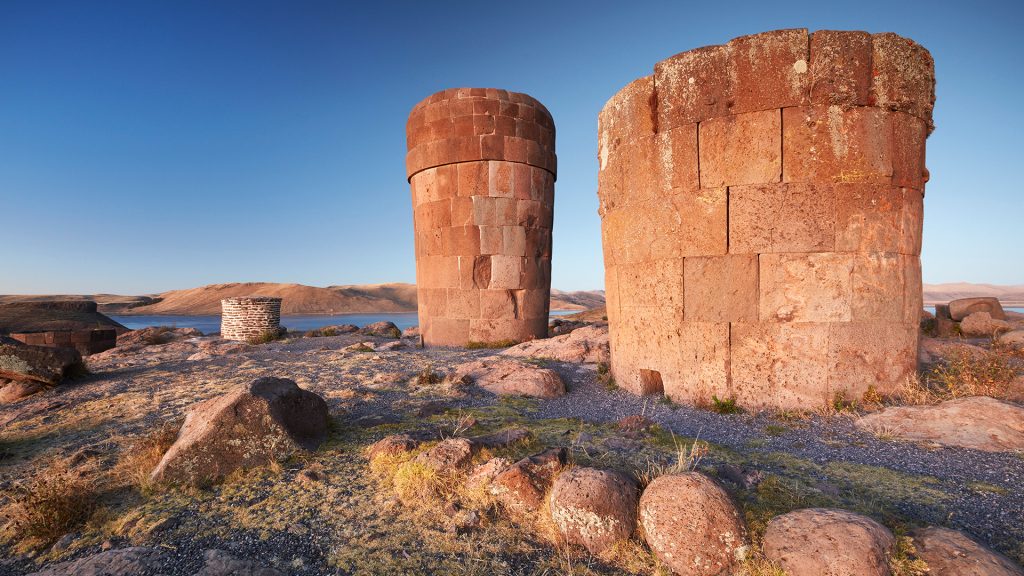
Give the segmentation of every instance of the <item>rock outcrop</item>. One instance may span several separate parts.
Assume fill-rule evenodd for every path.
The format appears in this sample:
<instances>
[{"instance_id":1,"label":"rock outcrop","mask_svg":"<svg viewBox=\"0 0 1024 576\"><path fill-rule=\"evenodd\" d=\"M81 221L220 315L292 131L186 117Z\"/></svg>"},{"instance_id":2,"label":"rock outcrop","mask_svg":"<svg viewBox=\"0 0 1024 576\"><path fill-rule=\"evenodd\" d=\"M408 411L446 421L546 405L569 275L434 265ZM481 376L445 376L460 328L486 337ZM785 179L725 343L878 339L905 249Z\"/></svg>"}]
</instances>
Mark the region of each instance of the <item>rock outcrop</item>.
<instances>
[{"instance_id":1,"label":"rock outcrop","mask_svg":"<svg viewBox=\"0 0 1024 576\"><path fill-rule=\"evenodd\" d=\"M500 353L505 356L543 358L572 363L606 363L610 361L608 326L585 326L559 336L525 342L508 348Z\"/></svg>"},{"instance_id":2,"label":"rock outcrop","mask_svg":"<svg viewBox=\"0 0 1024 576\"><path fill-rule=\"evenodd\" d=\"M543 398L555 398L565 394L565 386L559 375L553 370L514 360L495 357L490 357L456 366L449 378L452 382L469 380L478 386L498 395L519 395Z\"/></svg>"},{"instance_id":3,"label":"rock outcrop","mask_svg":"<svg viewBox=\"0 0 1024 576\"><path fill-rule=\"evenodd\" d=\"M574 467L558 476L551 490L550 509L553 521L562 535L568 542L584 546L593 554L601 554L622 540L628 539L635 529L637 519L638 491L634 481L619 472L582 467Z\"/></svg>"},{"instance_id":4,"label":"rock outcrop","mask_svg":"<svg viewBox=\"0 0 1024 576\"><path fill-rule=\"evenodd\" d=\"M276 460L281 460L300 450L313 450L326 438L329 421L327 405L320 396L299 388L292 380L277 378L260 378L231 392L197 404L189 412L175 442L168 450L150 476L158 482L199 484L219 480L236 469L264 465Z\"/></svg>"},{"instance_id":5,"label":"rock outcrop","mask_svg":"<svg viewBox=\"0 0 1024 576\"><path fill-rule=\"evenodd\" d=\"M948 303L948 312L952 320L957 321L962 321L972 314L978 312L987 312L993 318L999 320L1007 320L1006 315L998 299L994 297L973 297L953 300Z\"/></svg>"},{"instance_id":6,"label":"rock outcrop","mask_svg":"<svg viewBox=\"0 0 1024 576\"><path fill-rule=\"evenodd\" d=\"M929 569L928 576L1024 576L1024 569L1003 556L985 547L958 531L937 527L928 527L913 531L911 534L918 557L927 563Z\"/></svg>"},{"instance_id":7,"label":"rock outcrop","mask_svg":"<svg viewBox=\"0 0 1024 576\"><path fill-rule=\"evenodd\" d=\"M249 559L241 559L221 550L212 549L204 551L204 567L193 576L286 576L285 572L268 567Z\"/></svg>"},{"instance_id":8,"label":"rock outcrop","mask_svg":"<svg viewBox=\"0 0 1024 576\"><path fill-rule=\"evenodd\" d=\"M474 444L469 440L464 438L450 438L442 441L416 457L416 461L435 472L448 473L466 469L470 465L475 448Z\"/></svg>"},{"instance_id":9,"label":"rock outcrop","mask_svg":"<svg viewBox=\"0 0 1024 576\"><path fill-rule=\"evenodd\" d=\"M970 314L961 321L960 326L961 333L966 336L983 337L992 337L1011 329L1011 325L1004 320L995 319L988 311L978 311Z\"/></svg>"},{"instance_id":10,"label":"rock outcrop","mask_svg":"<svg viewBox=\"0 0 1024 576\"><path fill-rule=\"evenodd\" d=\"M658 477L649 484L640 498L639 519L647 543L658 558L678 575L717 576L730 574L737 569L747 553L749 547L745 526L737 509L726 492L708 477L696 472Z\"/></svg>"},{"instance_id":11,"label":"rock outcrop","mask_svg":"<svg viewBox=\"0 0 1024 576\"><path fill-rule=\"evenodd\" d=\"M842 510L817 509L802 509L773 518L769 523L764 536L763 547L765 556L785 570L788 576L891 576L887 557L896 541L888 529L868 517Z\"/></svg>"},{"instance_id":12,"label":"rock outcrop","mask_svg":"<svg viewBox=\"0 0 1024 576\"><path fill-rule=\"evenodd\" d=\"M371 336L389 338L400 338L403 332L393 322L387 321L381 321L369 324L360 329L359 332L364 335Z\"/></svg>"},{"instance_id":13,"label":"rock outcrop","mask_svg":"<svg viewBox=\"0 0 1024 576\"><path fill-rule=\"evenodd\" d=\"M35 572L29 576L142 576L152 574L159 567L162 554L158 549L143 547L131 547L120 549L112 549L71 561L54 564L41 571Z\"/></svg>"},{"instance_id":14,"label":"rock outcrop","mask_svg":"<svg viewBox=\"0 0 1024 576\"><path fill-rule=\"evenodd\" d=\"M902 439L927 442L947 446L976 449L991 452L1024 450L1024 409L1016 405L987 397L980 396L951 400L932 406L889 407L879 412L863 416L854 422L857 427L875 432L884 431Z\"/></svg>"}]
</instances>

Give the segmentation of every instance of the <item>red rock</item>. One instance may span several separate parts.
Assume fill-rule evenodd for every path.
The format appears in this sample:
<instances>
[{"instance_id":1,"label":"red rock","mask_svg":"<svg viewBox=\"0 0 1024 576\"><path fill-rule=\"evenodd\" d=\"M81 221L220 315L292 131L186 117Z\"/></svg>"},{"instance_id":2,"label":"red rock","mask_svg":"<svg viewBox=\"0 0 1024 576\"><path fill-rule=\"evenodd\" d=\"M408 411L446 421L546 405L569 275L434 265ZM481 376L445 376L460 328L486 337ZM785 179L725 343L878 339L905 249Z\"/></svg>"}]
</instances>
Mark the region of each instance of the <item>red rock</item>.
<instances>
[{"instance_id":1,"label":"red rock","mask_svg":"<svg viewBox=\"0 0 1024 576\"><path fill-rule=\"evenodd\" d=\"M619 472L582 467L574 467L558 476L553 485L550 498L550 508L553 521L567 542L585 546L592 554L601 554L630 537L636 527L638 499L638 494L635 482Z\"/></svg>"},{"instance_id":2,"label":"red rock","mask_svg":"<svg viewBox=\"0 0 1024 576\"><path fill-rule=\"evenodd\" d=\"M808 33L806 29L778 30L735 38L728 43L729 69L731 76L733 105L730 111L735 114L804 105L807 101L809 81Z\"/></svg>"},{"instance_id":3,"label":"red rock","mask_svg":"<svg viewBox=\"0 0 1024 576\"><path fill-rule=\"evenodd\" d=\"M654 80L657 87L657 123L659 131L672 129L676 127L728 115L732 101L732 85L729 70L729 47L720 45L700 48L681 53L655 64Z\"/></svg>"},{"instance_id":4,"label":"red rock","mask_svg":"<svg viewBox=\"0 0 1024 576\"><path fill-rule=\"evenodd\" d=\"M810 47L810 100L811 104L858 106L864 106L868 104L872 73L871 67L872 51L872 42L870 33L855 31L840 31L820 30L811 34Z\"/></svg>"},{"instance_id":5,"label":"red rock","mask_svg":"<svg viewBox=\"0 0 1024 576\"><path fill-rule=\"evenodd\" d=\"M926 562L931 576L1024 576L1024 570L1007 558L983 546L961 532L945 528L935 527L928 527L915 530L911 534L918 557Z\"/></svg>"},{"instance_id":6,"label":"red rock","mask_svg":"<svg viewBox=\"0 0 1024 576\"><path fill-rule=\"evenodd\" d=\"M891 114L877 108L861 107L846 109L834 106L822 106L787 108L782 111L782 152L785 162L782 171L783 182L851 183L856 182L890 183L893 175L893 152Z\"/></svg>"},{"instance_id":7,"label":"red rock","mask_svg":"<svg viewBox=\"0 0 1024 576\"><path fill-rule=\"evenodd\" d=\"M540 453L522 459L495 476L490 485L490 491L505 508L516 515L528 517L541 509L544 497L558 473L566 463L567 453L566 448L550 448Z\"/></svg>"},{"instance_id":8,"label":"red rock","mask_svg":"<svg viewBox=\"0 0 1024 576\"><path fill-rule=\"evenodd\" d=\"M890 572L887 558L896 541L888 529L867 517L841 510L815 509L803 509L779 516L770 521L765 533L763 546L765 557L775 562L791 576L843 576L850 574L869 576L888 576Z\"/></svg>"},{"instance_id":9,"label":"red rock","mask_svg":"<svg viewBox=\"0 0 1024 576\"><path fill-rule=\"evenodd\" d=\"M892 33L882 33L872 35L873 50L872 55L873 76L869 104L885 109L906 112L924 120L931 131L935 92L934 62L929 52L924 48L911 40Z\"/></svg>"},{"instance_id":10,"label":"red rock","mask_svg":"<svg viewBox=\"0 0 1024 576\"><path fill-rule=\"evenodd\" d=\"M782 135L781 116L778 110L767 110L708 120L700 124L700 185L705 188L779 182L782 171Z\"/></svg>"}]
</instances>

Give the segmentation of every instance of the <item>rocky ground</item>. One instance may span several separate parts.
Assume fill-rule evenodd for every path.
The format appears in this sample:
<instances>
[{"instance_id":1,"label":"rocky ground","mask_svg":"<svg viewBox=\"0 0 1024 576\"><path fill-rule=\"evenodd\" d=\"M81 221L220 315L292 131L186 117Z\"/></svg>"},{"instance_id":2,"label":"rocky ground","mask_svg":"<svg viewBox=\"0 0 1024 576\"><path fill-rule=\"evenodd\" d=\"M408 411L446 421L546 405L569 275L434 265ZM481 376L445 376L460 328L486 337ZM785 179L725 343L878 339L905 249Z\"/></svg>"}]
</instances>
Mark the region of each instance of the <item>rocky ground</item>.
<instances>
[{"instance_id":1,"label":"rocky ground","mask_svg":"<svg viewBox=\"0 0 1024 576\"><path fill-rule=\"evenodd\" d=\"M0 531L0 574L25 574L105 550L141 546L154 555L147 571L160 574L239 573L210 568L242 558L287 574L651 574L663 569L641 543L601 558L555 543L499 514L486 513L473 527L456 526L457 509L406 503L369 468L364 449L387 435L406 431L422 439L478 435L514 427L529 428L533 439L492 451L513 461L551 446L565 446L576 465L615 469L634 477L649 476L684 453L699 455L696 468L719 480L738 504L756 540L771 517L799 508L835 507L867 514L899 534L923 525L950 526L1018 561L1024 560L1024 453L983 451L900 440L891 432L858 428L854 421L869 405L805 414L750 414L682 406L650 397L637 397L613 387L596 364L526 358L528 363L554 369L565 383L566 395L549 399L497 396L477 386L455 387L439 377L460 364L492 356L496 350L422 350L387 338L350 334L248 345L185 336L164 344L137 342L88 358L90 374L0 409L0 507L9 512L28 486L58 469L85 480L82 496L96 495L86 517L68 534L28 538L13 518ZM190 406L263 376L286 377L327 400L332 424L328 439L320 448L282 463L231 474L224 482L204 487L176 488L151 485L146 478L156 461L145 451L176 431ZM695 439L707 444L705 450L691 450ZM630 416L640 425L619 425Z\"/></svg>"}]
</instances>

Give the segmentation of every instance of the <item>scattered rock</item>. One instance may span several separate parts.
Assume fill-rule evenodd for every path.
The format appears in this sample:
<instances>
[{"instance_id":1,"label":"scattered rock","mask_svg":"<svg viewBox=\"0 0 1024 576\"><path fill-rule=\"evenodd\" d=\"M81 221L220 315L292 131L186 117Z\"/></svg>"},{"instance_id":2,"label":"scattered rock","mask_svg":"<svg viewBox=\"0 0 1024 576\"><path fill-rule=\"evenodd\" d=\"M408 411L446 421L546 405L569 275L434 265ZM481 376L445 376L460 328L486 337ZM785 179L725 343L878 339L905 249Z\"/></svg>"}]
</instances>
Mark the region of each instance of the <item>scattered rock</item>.
<instances>
[{"instance_id":1,"label":"scattered rock","mask_svg":"<svg viewBox=\"0 0 1024 576\"><path fill-rule=\"evenodd\" d=\"M392 351L406 348L405 343L400 340L395 340L387 342L375 347L374 350L378 352L387 351Z\"/></svg>"},{"instance_id":2,"label":"scattered rock","mask_svg":"<svg viewBox=\"0 0 1024 576\"><path fill-rule=\"evenodd\" d=\"M323 480L323 474L319 471L312 469L304 469L296 474L295 481L304 486L311 486L315 485Z\"/></svg>"},{"instance_id":3,"label":"scattered rock","mask_svg":"<svg viewBox=\"0 0 1024 576\"><path fill-rule=\"evenodd\" d=\"M565 386L558 374L552 370L513 360L508 360L492 357L457 365L447 380L454 381L471 381L482 388L498 395L519 395L543 398L553 398L565 395Z\"/></svg>"},{"instance_id":4,"label":"scattered rock","mask_svg":"<svg viewBox=\"0 0 1024 576\"><path fill-rule=\"evenodd\" d=\"M523 428L509 428L489 434L474 437L472 440L478 446L489 448L504 448L530 439L534 436L529 429Z\"/></svg>"},{"instance_id":5,"label":"scattered rock","mask_svg":"<svg viewBox=\"0 0 1024 576\"><path fill-rule=\"evenodd\" d=\"M407 382L412 376L412 374L408 372L397 372L387 371L385 372L379 372L374 374L369 383L372 386L376 386L394 384L399 384Z\"/></svg>"},{"instance_id":6,"label":"scattered rock","mask_svg":"<svg viewBox=\"0 0 1024 576\"><path fill-rule=\"evenodd\" d=\"M6 337L0 336L0 378L18 381L29 380L55 386L74 367L82 365L82 358L79 352L71 348L55 348L26 345Z\"/></svg>"},{"instance_id":7,"label":"scattered rock","mask_svg":"<svg viewBox=\"0 0 1024 576\"><path fill-rule=\"evenodd\" d=\"M449 410L449 404L438 401L431 400L423 404L416 410L415 415L419 418L428 418L432 416L443 414Z\"/></svg>"},{"instance_id":8,"label":"scattered rock","mask_svg":"<svg viewBox=\"0 0 1024 576\"><path fill-rule=\"evenodd\" d=\"M592 363L609 362L610 358L608 327L604 326L591 326L580 327L566 334L544 339L538 339L522 343L504 350L500 354L506 356L522 357L545 358L566 362L579 363Z\"/></svg>"},{"instance_id":9,"label":"scattered rock","mask_svg":"<svg viewBox=\"0 0 1024 576\"><path fill-rule=\"evenodd\" d=\"M911 532L918 557L929 565L929 576L1024 576L1024 570L1005 557L985 547L958 531L937 527L928 527Z\"/></svg>"},{"instance_id":10,"label":"scattered rock","mask_svg":"<svg viewBox=\"0 0 1024 576\"><path fill-rule=\"evenodd\" d=\"M568 542L584 546L592 553L598 555L609 549L618 542L629 538L635 528L637 519L638 492L635 482L619 472L581 467L577 467L560 474L553 484L550 499L550 507L553 521Z\"/></svg>"},{"instance_id":11,"label":"scattered rock","mask_svg":"<svg viewBox=\"0 0 1024 576\"><path fill-rule=\"evenodd\" d=\"M718 477L729 482L741 488L748 490L755 488L764 478L764 474L759 470L748 468L744 468L731 464L720 464L716 469L716 473Z\"/></svg>"},{"instance_id":12,"label":"scattered rock","mask_svg":"<svg viewBox=\"0 0 1024 576\"><path fill-rule=\"evenodd\" d=\"M803 509L775 517L769 522L764 536L763 547L765 556L779 565L790 576L890 576L887 558L896 540L887 529L868 517L842 510L816 509Z\"/></svg>"},{"instance_id":13,"label":"scattered rock","mask_svg":"<svg viewBox=\"0 0 1024 576\"><path fill-rule=\"evenodd\" d=\"M45 384L35 381L30 380L24 381L14 381L0 380L0 404L12 403L43 390L47 387Z\"/></svg>"},{"instance_id":14,"label":"scattered rock","mask_svg":"<svg viewBox=\"0 0 1024 576\"><path fill-rule=\"evenodd\" d=\"M388 436L374 443L366 449L366 456L368 460L372 460L380 456L395 456L413 451L419 443L407 434L398 434Z\"/></svg>"},{"instance_id":15,"label":"scattered rock","mask_svg":"<svg viewBox=\"0 0 1024 576\"><path fill-rule=\"evenodd\" d=\"M402 333L400 329L392 322L388 321L382 321L365 325L360 331L361 334L372 336L391 338L400 338Z\"/></svg>"},{"instance_id":16,"label":"scattered rock","mask_svg":"<svg viewBox=\"0 0 1024 576\"><path fill-rule=\"evenodd\" d=\"M966 336L987 337L991 337L999 333L1009 331L1011 328L1010 324L1004 320L995 319L987 312L982 311L972 313L962 320L960 324L961 333Z\"/></svg>"},{"instance_id":17,"label":"scattered rock","mask_svg":"<svg viewBox=\"0 0 1024 576\"><path fill-rule=\"evenodd\" d=\"M343 324L341 325L336 325L326 326L320 329L321 333L325 333L348 334L354 333L359 331L359 326L352 324Z\"/></svg>"},{"instance_id":18,"label":"scattered rock","mask_svg":"<svg viewBox=\"0 0 1024 576\"><path fill-rule=\"evenodd\" d=\"M470 490L479 490L484 489L502 472L511 466L512 462L505 458L499 457L495 457L482 464L475 467L466 480L466 487Z\"/></svg>"},{"instance_id":19,"label":"scattered rock","mask_svg":"<svg viewBox=\"0 0 1024 576\"><path fill-rule=\"evenodd\" d=\"M366 342L361 342L350 345L342 349L342 351L351 352L375 352L375 343L368 341Z\"/></svg>"},{"instance_id":20,"label":"scattered rock","mask_svg":"<svg viewBox=\"0 0 1024 576\"><path fill-rule=\"evenodd\" d=\"M150 327L127 331L117 337L117 348L131 348L165 344L204 336L202 332L193 328L175 328L163 326L165 327Z\"/></svg>"},{"instance_id":21,"label":"scattered rock","mask_svg":"<svg viewBox=\"0 0 1024 576\"><path fill-rule=\"evenodd\" d=\"M1012 330L1014 331L1007 332L1001 335L998 340L1000 344L1006 345L1020 350L1024 350L1024 330Z\"/></svg>"},{"instance_id":22,"label":"scattered rock","mask_svg":"<svg viewBox=\"0 0 1024 576\"><path fill-rule=\"evenodd\" d=\"M224 551L212 549L204 553L205 566L194 576L285 576L284 572L259 564L250 560L241 560Z\"/></svg>"},{"instance_id":23,"label":"scattered rock","mask_svg":"<svg viewBox=\"0 0 1024 576\"><path fill-rule=\"evenodd\" d=\"M543 498L555 477L565 464L567 459L567 449L561 447L550 448L542 452L520 460L499 474L492 480L490 488L491 492L505 508L514 513L528 515L537 512L543 504Z\"/></svg>"},{"instance_id":24,"label":"scattered rock","mask_svg":"<svg viewBox=\"0 0 1024 576\"><path fill-rule=\"evenodd\" d=\"M713 481L702 474L694 472L659 477L649 484L640 498L639 517L646 541L659 559L676 573L697 576L714 576L733 573L742 561L748 549L746 530L738 511L726 492Z\"/></svg>"},{"instance_id":25,"label":"scattered rock","mask_svg":"<svg viewBox=\"0 0 1024 576\"><path fill-rule=\"evenodd\" d=\"M416 461L437 472L449 472L465 468L470 464L475 448L472 442L464 438L451 438L442 441L417 457Z\"/></svg>"},{"instance_id":26,"label":"scattered rock","mask_svg":"<svg viewBox=\"0 0 1024 576\"><path fill-rule=\"evenodd\" d=\"M559 319L557 318L550 321L548 332L549 336L557 336L567 334L577 329L587 325L587 323L578 321Z\"/></svg>"},{"instance_id":27,"label":"scattered rock","mask_svg":"<svg viewBox=\"0 0 1024 576\"><path fill-rule=\"evenodd\" d=\"M152 548L142 547L131 547L120 549L104 551L96 554L75 560L52 565L41 571L35 572L30 576L133 576L153 573L158 566L161 556L161 551Z\"/></svg>"},{"instance_id":28,"label":"scattered rock","mask_svg":"<svg viewBox=\"0 0 1024 576\"><path fill-rule=\"evenodd\" d=\"M329 420L327 405L320 396L300 388L292 380L277 378L260 378L231 392L197 404L190 410L176 440L152 473L155 481L194 483L218 480L236 469L262 465L285 458L299 450L313 450L326 438Z\"/></svg>"},{"instance_id":29,"label":"scattered rock","mask_svg":"<svg viewBox=\"0 0 1024 576\"><path fill-rule=\"evenodd\" d=\"M951 400L932 406L889 407L879 412L863 416L854 422L857 427L877 433L881 431L909 440L932 442L941 445L968 448L992 452L1024 450L1024 408L988 397L979 396Z\"/></svg>"},{"instance_id":30,"label":"scattered rock","mask_svg":"<svg viewBox=\"0 0 1024 576\"><path fill-rule=\"evenodd\" d=\"M973 313L982 312L987 312L992 318L1000 320L1006 320L1006 315L998 299L993 297L973 297L954 300L950 301L948 305L949 316L955 321L962 321Z\"/></svg>"},{"instance_id":31,"label":"scattered rock","mask_svg":"<svg viewBox=\"0 0 1024 576\"><path fill-rule=\"evenodd\" d=\"M628 435L634 436L649 429L654 423L643 415L635 414L623 418L618 421L616 425L618 430Z\"/></svg>"},{"instance_id":32,"label":"scattered rock","mask_svg":"<svg viewBox=\"0 0 1024 576\"><path fill-rule=\"evenodd\" d=\"M419 339L421 334L418 326L412 326L402 331L401 337L404 338L415 339Z\"/></svg>"},{"instance_id":33,"label":"scattered rock","mask_svg":"<svg viewBox=\"0 0 1024 576\"><path fill-rule=\"evenodd\" d=\"M949 306L945 304L937 304L935 307L935 334L940 337L949 337L957 335L957 325L950 315Z\"/></svg>"}]
</instances>

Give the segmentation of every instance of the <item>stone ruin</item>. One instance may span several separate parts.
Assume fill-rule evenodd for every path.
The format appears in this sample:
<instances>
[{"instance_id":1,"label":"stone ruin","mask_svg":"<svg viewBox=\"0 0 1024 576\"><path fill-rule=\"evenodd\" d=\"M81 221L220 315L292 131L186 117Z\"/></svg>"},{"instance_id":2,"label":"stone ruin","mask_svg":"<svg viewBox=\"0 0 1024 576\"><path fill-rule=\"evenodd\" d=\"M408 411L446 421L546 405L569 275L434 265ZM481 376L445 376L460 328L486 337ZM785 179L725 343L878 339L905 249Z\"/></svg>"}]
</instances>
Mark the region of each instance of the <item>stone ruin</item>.
<instances>
[{"instance_id":1,"label":"stone ruin","mask_svg":"<svg viewBox=\"0 0 1024 576\"><path fill-rule=\"evenodd\" d=\"M663 393L676 400L699 403L732 397L740 406L819 407L840 396L858 400L871 387L883 394L914 373L922 302L920 259L926 139L932 129L934 66L928 50L899 35L797 29L768 32L682 53L655 64L654 73L630 83L608 102L599 115L599 190L613 374L620 386L640 394Z\"/></svg>"},{"instance_id":2,"label":"stone ruin","mask_svg":"<svg viewBox=\"0 0 1024 576\"><path fill-rule=\"evenodd\" d=\"M221 321L221 338L229 340L246 341L262 337L270 333L279 334L281 330L280 323L282 298L273 297L250 296L221 299L222 314Z\"/></svg>"},{"instance_id":3,"label":"stone ruin","mask_svg":"<svg viewBox=\"0 0 1024 576\"><path fill-rule=\"evenodd\" d=\"M528 95L496 89L462 88L440 91L414 106L407 123L407 175L411 186L414 214L419 323L423 345L465 345L470 342L523 341L546 336L548 326L554 185L556 176L555 127L547 108Z\"/></svg>"},{"instance_id":4,"label":"stone ruin","mask_svg":"<svg viewBox=\"0 0 1024 576\"><path fill-rule=\"evenodd\" d=\"M84 356L101 352L116 346L118 334L127 331L125 327L99 312L97 302L88 300L42 300L0 304L0 334L4 334L27 345L57 348L73 348Z\"/></svg>"}]
</instances>

